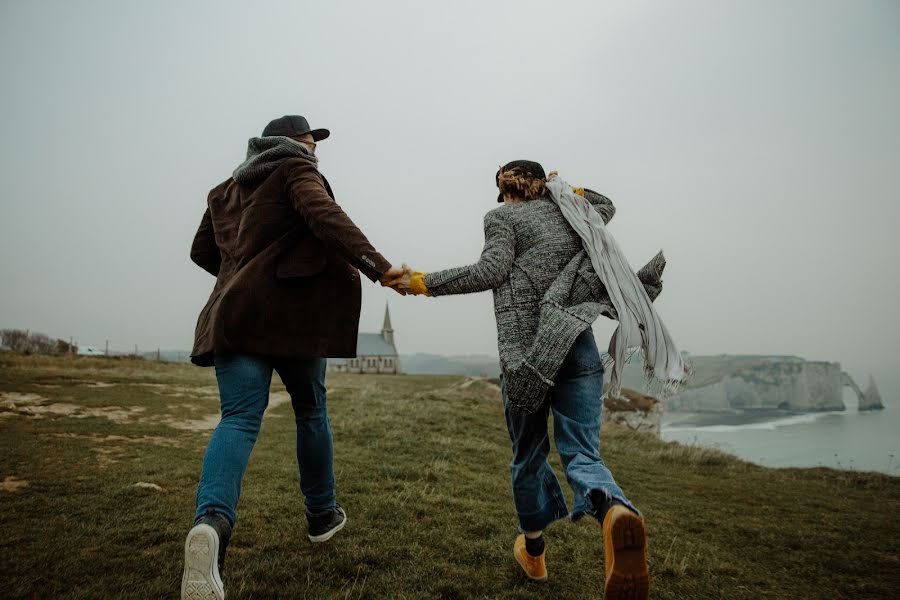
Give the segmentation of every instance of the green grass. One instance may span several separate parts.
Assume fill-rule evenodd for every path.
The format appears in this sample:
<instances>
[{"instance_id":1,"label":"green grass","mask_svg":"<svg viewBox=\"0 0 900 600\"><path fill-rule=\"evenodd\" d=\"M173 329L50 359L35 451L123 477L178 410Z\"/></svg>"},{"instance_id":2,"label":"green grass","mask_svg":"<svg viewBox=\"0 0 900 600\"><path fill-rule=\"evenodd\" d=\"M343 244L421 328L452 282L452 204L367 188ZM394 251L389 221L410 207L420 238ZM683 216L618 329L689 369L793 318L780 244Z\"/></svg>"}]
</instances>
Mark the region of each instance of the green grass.
<instances>
[{"instance_id":1,"label":"green grass","mask_svg":"<svg viewBox=\"0 0 900 600\"><path fill-rule=\"evenodd\" d=\"M511 556L516 523L509 482L509 441L495 389L482 383L459 389L460 377L328 375L329 403L335 438L338 497L349 513L349 525L327 545L307 542L303 506L297 484L292 413L288 403L269 412L247 473L225 577L228 598L598 598L602 596L602 549L600 528L593 520L561 521L547 529L549 581L545 586L526 582ZM0 598L173 598L179 590L184 537L190 525L201 458L209 432L173 428L174 421L197 420L217 411L213 370L132 360L26 357L0 352L0 434ZM900 598L900 479L878 474L818 469L770 469L754 466L713 450L684 446L610 427L603 431L603 452L619 483L644 513L649 533L653 598ZM41 395L38 403L75 405L71 415L12 413L9 392ZM158 484L163 491L130 488L138 481ZM93 388L96 381L117 385Z\"/></svg>"}]
</instances>

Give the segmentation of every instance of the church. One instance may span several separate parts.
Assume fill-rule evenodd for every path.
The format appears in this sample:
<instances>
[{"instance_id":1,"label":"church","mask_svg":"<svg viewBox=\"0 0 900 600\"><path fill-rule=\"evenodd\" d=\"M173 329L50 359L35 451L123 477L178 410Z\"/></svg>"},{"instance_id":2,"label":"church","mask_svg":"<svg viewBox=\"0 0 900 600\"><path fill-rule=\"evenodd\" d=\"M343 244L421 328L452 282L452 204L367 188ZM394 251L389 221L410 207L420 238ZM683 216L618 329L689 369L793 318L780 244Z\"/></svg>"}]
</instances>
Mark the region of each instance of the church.
<instances>
[{"instance_id":1,"label":"church","mask_svg":"<svg viewBox=\"0 0 900 600\"><path fill-rule=\"evenodd\" d=\"M400 373L399 357L395 346L392 326L388 307L386 304L383 326L380 333L358 333L357 356L353 358L328 358L328 370L333 372L354 373L384 373L395 374Z\"/></svg>"}]
</instances>

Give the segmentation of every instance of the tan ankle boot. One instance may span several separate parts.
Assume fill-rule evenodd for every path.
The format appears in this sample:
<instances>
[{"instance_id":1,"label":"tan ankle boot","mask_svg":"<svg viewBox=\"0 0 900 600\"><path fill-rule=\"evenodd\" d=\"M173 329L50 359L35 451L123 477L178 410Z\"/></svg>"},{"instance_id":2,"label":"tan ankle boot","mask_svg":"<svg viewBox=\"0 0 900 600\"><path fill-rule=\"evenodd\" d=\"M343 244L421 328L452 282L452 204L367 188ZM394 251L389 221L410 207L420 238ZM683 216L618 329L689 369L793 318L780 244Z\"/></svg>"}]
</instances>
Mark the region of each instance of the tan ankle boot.
<instances>
[{"instance_id":1,"label":"tan ankle boot","mask_svg":"<svg viewBox=\"0 0 900 600\"><path fill-rule=\"evenodd\" d=\"M649 574L646 555L647 542L645 530L642 518L623 505L614 505L607 513L603 523L605 566L605 600L645 600L649 598Z\"/></svg>"},{"instance_id":2,"label":"tan ankle boot","mask_svg":"<svg viewBox=\"0 0 900 600\"><path fill-rule=\"evenodd\" d=\"M525 538L524 534L520 534L515 540L514 549L514 555L517 561L520 565L529 579L540 582L545 582L548 578L545 562L546 549L537 557L531 556L526 549Z\"/></svg>"}]
</instances>

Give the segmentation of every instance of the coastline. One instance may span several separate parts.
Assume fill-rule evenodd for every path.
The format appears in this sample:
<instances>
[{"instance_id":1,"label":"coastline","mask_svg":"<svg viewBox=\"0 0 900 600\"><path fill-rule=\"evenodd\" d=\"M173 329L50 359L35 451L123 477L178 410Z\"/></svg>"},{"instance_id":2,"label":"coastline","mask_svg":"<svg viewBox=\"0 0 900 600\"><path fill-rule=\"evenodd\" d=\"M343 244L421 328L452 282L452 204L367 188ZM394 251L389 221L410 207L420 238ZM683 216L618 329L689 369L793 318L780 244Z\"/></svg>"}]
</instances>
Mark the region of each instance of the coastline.
<instances>
[{"instance_id":1,"label":"coastline","mask_svg":"<svg viewBox=\"0 0 900 600\"><path fill-rule=\"evenodd\" d=\"M855 472L875 472L900 478L900 438L896 433L900 428L900 413L887 407L884 411L844 411L800 412L777 410L726 411L711 413L694 413L674 412L664 415L660 434L662 439L690 446L713 448L761 466L773 468L813 468L822 467Z\"/></svg>"}]
</instances>

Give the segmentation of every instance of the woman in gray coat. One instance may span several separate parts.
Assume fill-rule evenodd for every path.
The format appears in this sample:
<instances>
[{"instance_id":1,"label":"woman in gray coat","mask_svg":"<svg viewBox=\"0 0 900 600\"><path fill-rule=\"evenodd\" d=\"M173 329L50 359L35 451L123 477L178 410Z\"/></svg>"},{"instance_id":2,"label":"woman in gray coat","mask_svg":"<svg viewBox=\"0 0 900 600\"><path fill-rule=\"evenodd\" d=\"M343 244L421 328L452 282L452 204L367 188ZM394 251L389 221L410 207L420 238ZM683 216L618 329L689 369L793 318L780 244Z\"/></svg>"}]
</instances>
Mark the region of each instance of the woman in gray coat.
<instances>
[{"instance_id":1,"label":"woman in gray coat","mask_svg":"<svg viewBox=\"0 0 900 600\"><path fill-rule=\"evenodd\" d=\"M505 416L512 444L511 474L514 500L521 531L514 544L514 556L529 578L544 582L547 578L543 530L552 522L569 514L574 521L587 514L598 519L603 527L606 569L606 598L646 598L649 594L649 575L646 564L646 535L641 515L624 494L600 455L600 428L604 367L590 325L601 313L616 319L615 309L587 260L581 238L548 195L545 172L539 163L515 160L501 168L496 176L501 206L487 213L484 220L485 244L479 260L474 264L425 274L406 268L406 275L390 284L400 291L419 295L436 296L493 290ZM571 514L557 478L547 460L550 449L547 418L553 413L554 440L575 497ZM659 294L664 261L660 253L636 275L652 300ZM576 189L608 223L615 211L610 199L589 190Z\"/></svg>"}]
</instances>

